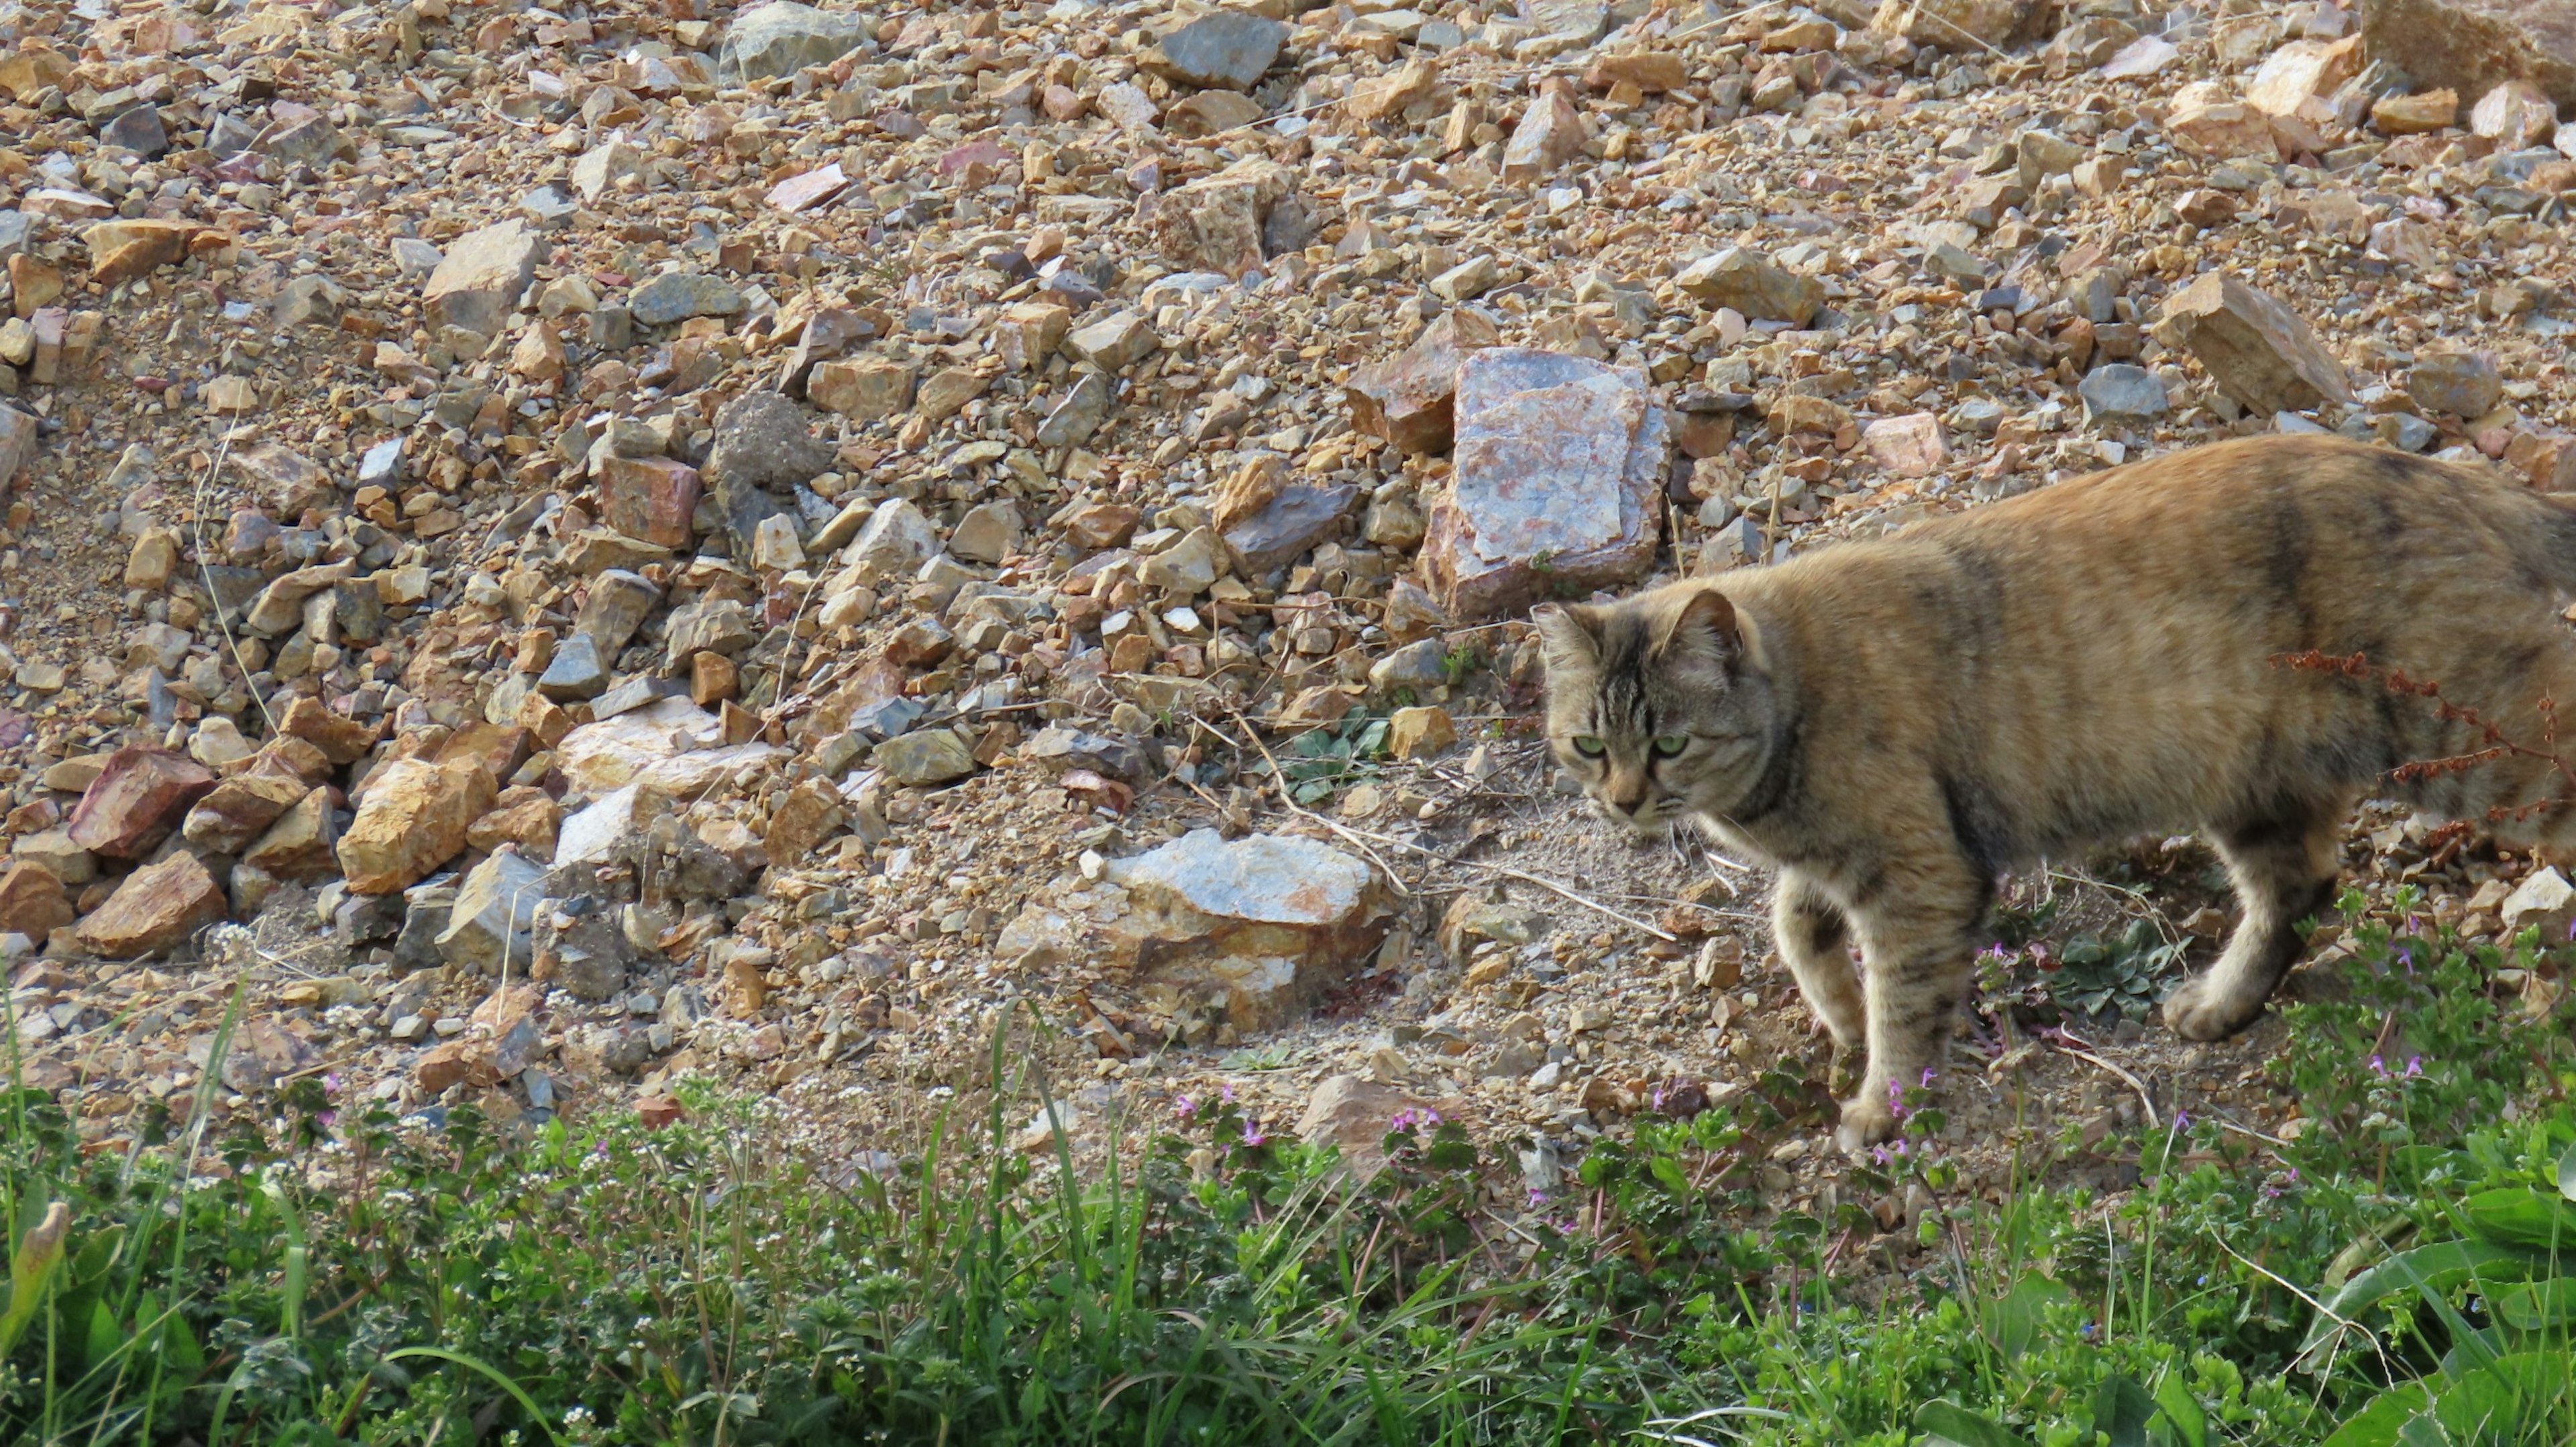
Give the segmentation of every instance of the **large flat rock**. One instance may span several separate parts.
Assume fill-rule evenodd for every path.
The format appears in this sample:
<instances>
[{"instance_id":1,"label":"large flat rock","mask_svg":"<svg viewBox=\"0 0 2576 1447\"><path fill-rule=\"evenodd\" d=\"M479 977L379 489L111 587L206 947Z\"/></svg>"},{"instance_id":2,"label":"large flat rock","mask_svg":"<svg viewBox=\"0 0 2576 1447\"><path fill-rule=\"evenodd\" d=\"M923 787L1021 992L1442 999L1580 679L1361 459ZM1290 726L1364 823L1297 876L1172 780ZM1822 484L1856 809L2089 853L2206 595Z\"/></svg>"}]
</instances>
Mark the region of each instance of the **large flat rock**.
<instances>
[{"instance_id":1,"label":"large flat rock","mask_svg":"<svg viewBox=\"0 0 2576 1447\"><path fill-rule=\"evenodd\" d=\"M1431 507L1421 559L1426 578L1442 605L1463 621L1494 617L1563 591L1576 594L1641 577L1651 566L1660 533L1656 497L1667 452L1665 420L1649 402L1643 373L1570 355L1519 348L1491 348L1470 353L1458 370L1453 484Z\"/></svg>"}]
</instances>

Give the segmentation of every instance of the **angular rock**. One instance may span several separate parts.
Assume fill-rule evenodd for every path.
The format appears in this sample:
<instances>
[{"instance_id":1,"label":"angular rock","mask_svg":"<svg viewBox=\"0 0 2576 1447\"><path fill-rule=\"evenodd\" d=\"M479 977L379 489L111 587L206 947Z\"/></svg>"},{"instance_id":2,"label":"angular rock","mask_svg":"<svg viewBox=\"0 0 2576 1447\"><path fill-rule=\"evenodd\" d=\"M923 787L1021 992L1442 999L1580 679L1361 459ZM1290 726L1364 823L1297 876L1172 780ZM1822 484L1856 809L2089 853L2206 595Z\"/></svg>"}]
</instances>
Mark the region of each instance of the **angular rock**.
<instances>
[{"instance_id":1,"label":"angular rock","mask_svg":"<svg viewBox=\"0 0 2576 1447\"><path fill-rule=\"evenodd\" d=\"M242 862L287 882L315 882L339 873L334 849L337 835L329 790L316 788L280 816L242 855Z\"/></svg>"},{"instance_id":2,"label":"angular rock","mask_svg":"<svg viewBox=\"0 0 2576 1447\"><path fill-rule=\"evenodd\" d=\"M2285 44L2268 56L2246 85L2245 99L2249 105L2271 117L2297 116L2312 101L2328 97L2356 74L2361 64L2359 41L2348 38L2339 41L2297 40Z\"/></svg>"},{"instance_id":3,"label":"angular rock","mask_svg":"<svg viewBox=\"0 0 2576 1447\"><path fill-rule=\"evenodd\" d=\"M379 728L332 712L318 698L298 696L278 724L279 734L311 744L333 765L349 765L365 755L378 742Z\"/></svg>"},{"instance_id":4,"label":"angular rock","mask_svg":"<svg viewBox=\"0 0 2576 1447\"><path fill-rule=\"evenodd\" d=\"M1648 405L1644 375L1576 356L1517 348L1493 348L1472 353L1460 368L1456 404L1456 447L1451 486L1433 503L1419 561L1439 603L1463 621L1489 618L1524 606L1554 587L1583 591L1639 577L1650 567L1659 536L1659 492L1667 445L1663 412Z\"/></svg>"},{"instance_id":5,"label":"angular rock","mask_svg":"<svg viewBox=\"0 0 2576 1447\"><path fill-rule=\"evenodd\" d=\"M194 855L180 850L127 876L108 900L79 924L74 935L82 947L107 960L126 960L164 956L184 946L196 932L227 917L228 903L223 887Z\"/></svg>"},{"instance_id":6,"label":"angular rock","mask_svg":"<svg viewBox=\"0 0 2576 1447\"><path fill-rule=\"evenodd\" d=\"M621 926L618 907L593 898L547 900L537 909L529 977L589 1002L607 1002L625 991L637 952Z\"/></svg>"},{"instance_id":7,"label":"angular rock","mask_svg":"<svg viewBox=\"0 0 2576 1447\"><path fill-rule=\"evenodd\" d=\"M2503 901L2498 911L2508 937L2527 928L2538 927L2543 949L2565 942L2572 923L2576 923L2576 888L2554 867L2546 867L2525 876Z\"/></svg>"},{"instance_id":8,"label":"angular rock","mask_svg":"<svg viewBox=\"0 0 2576 1447\"><path fill-rule=\"evenodd\" d=\"M898 499L878 508L843 554L845 563L862 582L908 577L926 560L940 551L938 530L915 504L905 499Z\"/></svg>"},{"instance_id":9,"label":"angular rock","mask_svg":"<svg viewBox=\"0 0 2576 1447\"><path fill-rule=\"evenodd\" d=\"M806 384L807 397L824 410L866 421L897 416L911 406L916 369L886 357L869 356L821 363L813 367Z\"/></svg>"},{"instance_id":10,"label":"angular rock","mask_svg":"<svg viewBox=\"0 0 2576 1447\"><path fill-rule=\"evenodd\" d=\"M597 641L602 658L613 658L623 650L661 599L662 591L640 575L623 569L607 569L592 580L574 626L576 631Z\"/></svg>"},{"instance_id":11,"label":"angular rock","mask_svg":"<svg viewBox=\"0 0 2576 1447\"><path fill-rule=\"evenodd\" d=\"M1042 447L1078 446L1089 438L1106 417L1114 398L1108 378L1094 370L1079 376L1064 398L1050 411L1036 438Z\"/></svg>"},{"instance_id":12,"label":"angular rock","mask_svg":"<svg viewBox=\"0 0 2576 1447\"><path fill-rule=\"evenodd\" d=\"M2009 42L2037 8L2035 0L1883 0L1870 21L1870 29L1882 35L1899 36L1915 44L1952 52L1990 51Z\"/></svg>"},{"instance_id":13,"label":"angular rock","mask_svg":"<svg viewBox=\"0 0 2576 1447\"><path fill-rule=\"evenodd\" d=\"M149 852L179 826L190 806L216 786L215 773L183 755L154 747L131 746L112 753L98 777L86 788L67 825L67 835L77 847L112 858L137 859Z\"/></svg>"},{"instance_id":14,"label":"angular rock","mask_svg":"<svg viewBox=\"0 0 2576 1447\"><path fill-rule=\"evenodd\" d=\"M1341 1167L1361 1182L1375 1177L1386 1165L1385 1141L1398 1117L1427 1110L1426 1102L1395 1087L1369 1083L1357 1075L1341 1074L1328 1077L1316 1085L1296 1126L1297 1137L1311 1147L1337 1149Z\"/></svg>"},{"instance_id":15,"label":"angular rock","mask_svg":"<svg viewBox=\"0 0 2576 1447\"><path fill-rule=\"evenodd\" d=\"M1748 247L1732 247L1689 263L1674 280L1685 293L1709 305L1734 309L1748 319L1773 319L1804 327L1823 303L1824 295L1820 281L1786 271Z\"/></svg>"},{"instance_id":16,"label":"angular rock","mask_svg":"<svg viewBox=\"0 0 2576 1447\"><path fill-rule=\"evenodd\" d=\"M890 739L877 747L871 759L895 784L926 787L950 782L971 775L978 768L969 741L949 729L927 729Z\"/></svg>"},{"instance_id":17,"label":"angular rock","mask_svg":"<svg viewBox=\"0 0 2576 1447\"><path fill-rule=\"evenodd\" d=\"M1457 738L1454 722L1446 709L1436 706L1419 706L1395 709L1390 715L1386 743L1391 754L1402 761L1433 757L1453 745Z\"/></svg>"},{"instance_id":18,"label":"angular rock","mask_svg":"<svg viewBox=\"0 0 2576 1447\"><path fill-rule=\"evenodd\" d=\"M1107 877L1128 892L1130 906L1112 955L1139 971L1149 1000L1157 995L1218 1006L1239 1030L1262 1030L1285 1023L1367 961L1383 938L1395 912L1385 883L1367 862L1311 839L1257 834L1227 842L1213 829L1197 829L1140 857L1110 863Z\"/></svg>"},{"instance_id":19,"label":"angular rock","mask_svg":"<svg viewBox=\"0 0 2576 1447\"><path fill-rule=\"evenodd\" d=\"M281 770L253 768L223 780L188 812L182 827L182 836L197 847L219 854L237 854L313 790L305 781Z\"/></svg>"},{"instance_id":20,"label":"angular rock","mask_svg":"<svg viewBox=\"0 0 2576 1447\"><path fill-rule=\"evenodd\" d=\"M2406 379L2407 394L2429 414L2450 414L2473 420L2493 410L2502 398L2503 380L2493 359L2485 353L2458 349L2427 350L2419 354Z\"/></svg>"},{"instance_id":21,"label":"angular rock","mask_svg":"<svg viewBox=\"0 0 2576 1447\"><path fill-rule=\"evenodd\" d=\"M2372 105L2370 114L2373 125L2388 135L2409 135L2436 132L2449 128L2457 121L2458 95L2453 89L2441 88L2425 92L2384 96Z\"/></svg>"},{"instance_id":22,"label":"angular rock","mask_svg":"<svg viewBox=\"0 0 2576 1447\"><path fill-rule=\"evenodd\" d=\"M1505 146L1501 175L1506 184L1525 185L1543 178L1580 153L1589 134L1571 84L1560 78L1547 80L1527 107Z\"/></svg>"},{"instance_id":23,"label":"angular rock","mask_svg":"<svg viewBox=\"0 0 2576 1447\"><path fill-rule=\"evenodd\" d=\"M1159 198L1154 211L1155 234L1164 255L1187 266L1239 277L1263 264L1265 230L1274 210L1296 189L1294 172L1265 156L1255 155L1238 160L1217 173L1183 185ZM1102 361L1082 339L1088 328L1074 334L1074 351L1111 371L1129 363ZM1141 359L1140 350L1127 360Z\"/></svg>"},{"instance_id":24,"label":"angular rock","mask_svg":"<svg viewBox=\"0 0 2576 1447\"><path fill-rule=\"evenodd\" d=\"M24 862L11 865L5 874L0 874L0 934L20 934L42 943L53 929L73 923L76 914L64 893L64 882L50 871L38 865Z\"/></svg>"},{"instance_id":25,"label":"angular rock","mask_svg":"<svg viewBox=\"0 0 2576 1447\"><path fill-rule=\"evenodd\" d=\"M2322 347L2303 319L2276 300L2222 271L2210 271L2167 300L2154 334L2164 346L2192 352L2224 393L2248 409L2263 414L2305 410L2325 401L2348 404L2352 399L2343 366Z\"/></svg>"},{"instance_id":26,"label":"angular rock","mask_svg":"<svg viewBox=\"0 0 2576 1447\"><path fill-rule=\"evenodd\" d=\"M2110 364L2096 368L2084 377L2078 388L2088 426L2146 424L2166 414L2171 405L2163 382L2150 371L2130 364Z\"/></svg>"},{"instance_id":27,"label":"angular rock","mask_svg":"<svg viewBox=\"0 0 2576 1447\"><path fill-rule=\"evenodd\" d=\"M979 505L966 513L951 534L948 550L954 557L996 566L1018 549L1023 532L1023 524L1017 505L1008 498Z\"/></svg>"},{"instance_id":28,"label":"angular rock","mask_svg":"<svg viewBox=\"0 0 2576 1447\"><path fill-rule=\"evenodd\" d=\"M666 326L697 317L738 315L748 304L742 290L724 279L693 271L677 270L663 272L636 288L629 299L629 309L635 321L646 326Z\"/></svg>"},{"instance_id":29,"label":"angular rock","mask_svg":"<svg viewBox=\"0 0 2576 1447\"><path fill-rule=\"evenodd\" d=\"M1356 483L1294 484L1283 487L1262 509L1224 533L1221 540L1232 572L1246 579L1262 578L1339 534L1360 493Z\"/></svg>"},{"instance_id":30,"label":"angular rock","mask_svg":"<svg viewBox=\"0 0 2576 1447\"><path fill-rule=\"evenodd\" d=\"M40 445L39 419L0 400L0 486L5 486L36 459Z\"/></svg>"},{"instance_id":31,"label":"angular rock","mask_svg":"<svg viewBox=\"0 0 2576 1447\"><path fill-rule=\"evenodd\" d=\"M771 814L763 840L764 853L773 866L791 866L802 862L821 842L840 828L848 813L838 790L824 779L810 779L787 791Z\"/></svg>"},{"instance_id":32,"label":"angular rock","mask_svg":"<svg viewBox=\"0 0 2576 1447\"><path fill-rule=\"evenodd\" d=\"M463 763L441 765L418 759L393 759L371 774L350 826L337 842L334 851L353 894L388 894L418 882L464 849L471 824L490 808L498 790L494 778L480 766Z\"/></svg>"},{"instance_id":33,"label":"angular rock","mask_svg":"<svg viewBox=\"0 0 2576 1447\"><path fill-rule=\"evenodd\" d=\"M607 690L610 682L609 668L603 659L598 642L590 635L576 631L558 644L536 686L540 695L559 704L596 698Z\"/></svg>"},{"instance_id":34,"label":"angular rock","mask_svg":"<svg viewBox=\"0 0 2576 1447\"><path fill-rule=\"evenodd\" d=\"M2556 106L2547 94L2529 81L2515 80L2496 85L2481 97L2471 111L2470 130L2474 134L2497 142L2500 148L2512 152L2546 144L2557 131Z\"/></svg>"},{"instance_id":35,"label":"angular rock","mask_svg":"<svg viewBox=\"0 0 2576 1447\"><path fill-rule=\"evenodd\" d=\"M741 81L791 76L806 68L827 66L865 44L866 17L853 12L820 10L791 0L775 0L737 14L727 28L718 56L718 72L721 77Z\"/></svg>"},{"instance_id":36,"label":"angular rock","mask_svg":"<svg viewBox=\"0 0 2576 1447\"><path fill-rule=\"evenodd\" d=\"M1276 60L1290 30L1278 21L1235 10L1214 10L1172 32L1138 59L1142 68L1171 82L1241 91L1251 89Z\"/></svg>"},{"instance_id":37,"label":"angular rock","mask_svg":"<svg viewBox=\"0 0 2576 1447\"><path fill-rule=\"evenodd\" d=\"M1500 333L1491 320L1471 309L1453 307L1443 312L1412 344L1395 357L1363 366L1351 374L1344 388L1354 428L1387 440L1410 454L1423 455L1446 451L1452 442L1457 371L1466 354L1501 344Z\"/></svg>"},{"instance_id":38,"label":"angular rock","mask_svg":"<svg viewBox=\"0 0 2576 1447\"><path fill-rule=\"evenodd\" d=\"M1938 414L1926 412L1878 419L1862 429L1861 444L1882 470L1893 476L1909 478L1928 476L1939 471L1949 456Z\"/></svg>"},{"instance_id":39,"label":"angular rock","mask_svg":"<svg viewBox=\"0 0 2576 1447\"><path fill-rule=\"evenodd\" d=\"M699 473L685 464L663 457L628 458L611 455L600 462L597 475L602 520L619 532L666 548L684 548L694 540L691 522L700 494Z\"/></svg>"},{"instance_id":40,"label":"angular rock","mask_svg":"<svg viewBox=\"0 0 2576 1447\"><path fill-rule=\"evenodd\" d=\"M1064 343L1068 351L1106 372L1114 373L1141 360L1159 346L1159 338L1146 320L1133 311L1119 311L1071 332Z\"/></svg>"},{"instance_id":41,"label":"angular rock","mask_svg":"<svg viewBox=\"0 0 2576 1447\"><path fill-rule=\"evenodd\" d=\"M703 598L674 612L669 619L665 665L676 669L701 652L710 651L734 658L748 650L758 637L749 612L741 602L731 598Z\"/></svg>"},{"instance_id":42,"label":"angular rock","mask_svg":"<svg viewBox=\"0 0 2576 1447\"><path fill-rule=\"evenodd\" d=\"M424 306L433 324L455 327L487 337L499 335L509 314L528 287L549 243L516 218L462 236L449 247L424 287Z\"/></svg>"},{"instance_id":43,"label":"angular rock","mask_svg":"<svg viewBox=\"0 0 2576 1447\"><path fill-rule=\"evenodd\" d=\"M2444 87L2481 97L2498 84L2515 80L2531 82L2557 106L2576 106L2576 0L2361 0L2361 35L2366 56L2385 62L2421 85Z\"/></svg>"},{"instance_id":44,"label":"angular rock","mask_svg":"<svg viewBox=\"0 0 2576 1447\"><path fill-rule=\"evenodd\" d=\"M538 906L544 896L544 868L507 847L478 864L459 884L446 929L437 937L437 950L449 966L485 974L502 974L505 960L514 964L514 972L524 970L531 958L532 934Z\"/></svg>"}]
</instances>

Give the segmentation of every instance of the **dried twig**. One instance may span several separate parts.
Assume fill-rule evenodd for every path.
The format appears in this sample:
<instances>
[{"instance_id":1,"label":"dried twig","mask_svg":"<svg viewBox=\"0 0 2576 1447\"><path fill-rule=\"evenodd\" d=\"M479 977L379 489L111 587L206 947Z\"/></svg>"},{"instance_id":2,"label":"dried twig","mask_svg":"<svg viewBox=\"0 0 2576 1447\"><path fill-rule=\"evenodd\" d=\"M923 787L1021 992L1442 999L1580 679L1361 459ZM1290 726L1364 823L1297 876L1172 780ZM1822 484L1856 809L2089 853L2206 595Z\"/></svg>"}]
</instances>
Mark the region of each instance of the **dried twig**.
<instances>
[{"instance_id":1,"label":"dried twig","mask_svg":"<svg viewBox=\"0 0 2576 1447\"><path fill-rule=\"evenodd\" d=\"M2089 1063L2116 1077L2130 1086L2138 1097L2150 1128L2161 1128L2160 1118L2147 1087L2137 1076L2120 1066L2077 1045L2072 1036L2059 1029L2043 1032L2039 1035L2058 1051Z\"/></svg>"}]
</instances>

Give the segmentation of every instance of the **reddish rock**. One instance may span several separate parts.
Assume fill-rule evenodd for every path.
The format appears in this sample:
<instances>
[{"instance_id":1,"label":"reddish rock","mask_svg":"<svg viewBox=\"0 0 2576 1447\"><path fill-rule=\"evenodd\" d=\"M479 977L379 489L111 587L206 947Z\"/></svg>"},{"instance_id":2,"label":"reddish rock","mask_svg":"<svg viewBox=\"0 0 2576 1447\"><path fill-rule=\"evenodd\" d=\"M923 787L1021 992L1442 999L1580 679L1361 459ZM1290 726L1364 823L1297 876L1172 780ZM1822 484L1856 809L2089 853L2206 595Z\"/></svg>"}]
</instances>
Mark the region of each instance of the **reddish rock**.
<instances>
[{"instance_id":1,"label":"reddish rock","mask_svg":"<svg viewBox=\"0 0 2576 1447\"><path fill-rule=\"evenodd\" d=\"M152 850L178 826L190 805L215 787L216 775L184 755L157 748L137 746L118 750L85 791L67 829L74 844L114 858L136 858Z\"/></svg>"},{"instance_id":2,"label":"reddish rock","mask_svg":"<svg viewBox=\"0 0 2576 1447\"><path fill-rule=\"evenodd\" d=\"M608 457L601 462L597 479L603 520L616 531L664 547L683 548L693 541L691 522L702 488L697 470L667 457Z\"/></svg>"},{"instance_id":3,"label":"reddish rock","mask_svg":"<svg viewBox=\"0 0 2576 1447\"><path fill-rule=\"evenodd\" d=\"M1861 443L1881 468L1893 476L1910 478L1928 476L1938 471L1949 457L1938 415L1927 412L1875 420L1862 431Z\"/></svg>"},{"instance_id":4,"label":"reddish rock","mask_svg":"<svg viewBox=\"0 0 2576 1447\"><path fill-rule=\"evenodd\" d=\"M195 856L182 851L128 875L111 897L78 926L76 936L82 947L103 958L123 960L163 956L181 947L200 929L226 918L227 902L223 888Z\"/></svg>"},{"instance_id":5,"label":"reddish rock","mask_svg":"<svg viewBox=\"0 0 2576 1447\"><path fill-rule=\"evenodd\" d=\"M499 1084L502 1078L495 1064L492 1047L485 1042L457 1040L438 1045L425 1052L413 1065L412 1082L423 1095L437 1095L460 1083L486 1088Z\"/></svg>"},{"instance_id":6,"label":"reddish rock","mask_svg":"<svg viewBox=\"0 0 2576 1447\"><path fill-rule=\"evenodd\" d=\"M1354 427L1417 455L1443 452L1451 445L1454 425L1454 402L1459 366L1468 354L1500 344L1500 334L1492 322L1469 308L1452 308L1431 324L1414 343L1397 356L1362 367L1351 375L1345 387Z\"/></svg>"},{"instance_id":7,"label":"reddish rock","mask_svg":"<svg viewBox=\"0 0 2576 1447\"><path fill-rule=\"evenodd\" d=\"M19 933L42 942L53 929L72 923L75 915L58 878L41 866L21 863L0 874L0 933Z\"/></svg>"},{"instance_id":8,"label":"reddish rock","mask_svg":"<svg viewBox=\"0 0 2576 1447\"><path fill-rule=\"evenodd\" d=\"M282 769L256 769L222 781L188 812L181 833L191 843L212 852L230 854L240 851L310 792L312 786Z\"/></svg>"}]
</instances>

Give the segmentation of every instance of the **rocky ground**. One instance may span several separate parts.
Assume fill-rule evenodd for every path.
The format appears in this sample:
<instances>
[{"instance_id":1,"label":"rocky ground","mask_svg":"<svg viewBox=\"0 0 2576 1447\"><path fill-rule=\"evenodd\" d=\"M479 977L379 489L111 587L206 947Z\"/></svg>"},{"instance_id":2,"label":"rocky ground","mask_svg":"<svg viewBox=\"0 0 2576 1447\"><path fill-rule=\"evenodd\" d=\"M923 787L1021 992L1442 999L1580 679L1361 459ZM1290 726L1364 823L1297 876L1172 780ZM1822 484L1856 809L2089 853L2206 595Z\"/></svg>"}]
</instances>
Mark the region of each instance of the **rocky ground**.
<instances>
[{"instance_id":1,"label":"rocky ground","mask_svg":"<svg viewBox=\"0 0 2576 1447\"><path fill-rule=\"evenodd\" d=\"M1534 1184L1651 1101L1822 1090L1830 1064L1761 932L1763 876L1690 840L1627 841L1581 814L1534 739L1530 601L1758 564L2174 448L2257 431L2336 431L2574 491L2565 192L2576 185L2576 14L2560 4L1902 0L1732 7L1620 0L886 5L849 9L198 0L176 7L0 3L0 445L10 866L0 891L20 1068L107 1149L196 1091L241 986L216 1106L249 1110L297 1078L416 1111L468 1100L506 1121L635 1100L656 1111L689 1073L782 1097L822 1144L865 1168L982 1079L1000 1010L1035 1003L1071 1134L1087 1148L1175 1097L1232 1088L1276 1122L1364 1147L1401 1103L1435 1103L1518 1150ZM2204 1048L2128 1020L2224 927L2205 852L2154 840L2123 857L2016 882L2017 916L2047 921L1957 1046L1947 1146L1990 1188L2031 1141L2067 1145L2051 1170L2121 1184L2085 1147L2145 1113L2214 1112L2257 1135L2299 1129L2259 1072L2279 1026ZM2567 909L2564 882L2378 810L2352 836L2357 878L2417 882L2474 933ZM2045 950L2138 921L2154 964L2060 1034ZM1782 1203L1844 1190L1810 1117L1767 1146Z\"/></svg>"}]
</instances>

